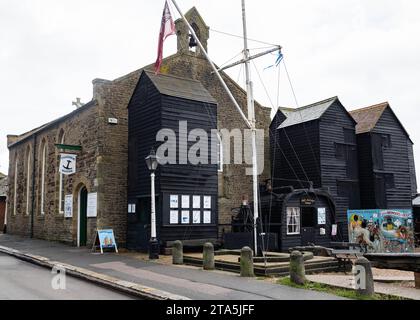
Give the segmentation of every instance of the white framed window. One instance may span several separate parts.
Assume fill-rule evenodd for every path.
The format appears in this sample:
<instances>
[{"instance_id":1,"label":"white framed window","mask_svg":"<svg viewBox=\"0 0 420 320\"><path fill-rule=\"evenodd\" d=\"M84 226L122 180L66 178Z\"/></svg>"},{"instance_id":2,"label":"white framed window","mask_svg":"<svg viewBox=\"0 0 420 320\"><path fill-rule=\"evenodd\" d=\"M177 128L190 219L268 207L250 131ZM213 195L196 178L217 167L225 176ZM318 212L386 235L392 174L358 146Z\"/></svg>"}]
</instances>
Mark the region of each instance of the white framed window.
<instances>
[{"instance_id":1,"label":"white framed window","mask_svg":"<svg viewBox=\"0 0 420 320\"><path fill-rule=\"evenodd\" d=\"M41 215L45 215L45 178L46 164L47 150L47 146L45 140L42 147L41 170L41 200L40 207Z\"/></svg>"},{"instance_id":2,"label":"white framed window","mask_svg":"<svg viewBox=\"0 0 420 320\"><path fill-rule=\"evenodd\" d=\"M65 193L64 186L64 176L60 171L59 174L59 212L60 214L64 214L65 202L65 196L64 191ZM63 145L64 143L65 136L64 131L62 131L60 132L59 143ZM58 160L60 164L60 157Z\"/></svg>"},{"instance_id":3,"label":"white framed window","mask_svg":"<svg viewBox=\"0 0 420 320\"><path fill-rule=\"evenodd\" d=\"M27 155L27 171L26 190L26 215L28 215L30 214L29 209L30 211L30 192L31 174L31 153L30 148L28 148Z\"/></svg>"},{"instance_id":4,"label":"white framed window","mask_svg":"<svg viewBox=\"0 0 420 320\"><path fill-rule=\"evenodd\" d=\"M298 207L288 207L287 210L287 235L299 235L300 233L300 208Z\"/></svg>"},{"instance_id":5,"label":"white framed window","mask_svg":"<svg viewBox=\"0 0 420 320\"><path fill-rule=\"evenodd\" d=\"M16 157L15 163L14 174L14 181L13 206L13 215L16 216L17 212L17 188L18 170L18 161ZM17 155L15 156L17 157Z\"/></svg>"}]
</instances>

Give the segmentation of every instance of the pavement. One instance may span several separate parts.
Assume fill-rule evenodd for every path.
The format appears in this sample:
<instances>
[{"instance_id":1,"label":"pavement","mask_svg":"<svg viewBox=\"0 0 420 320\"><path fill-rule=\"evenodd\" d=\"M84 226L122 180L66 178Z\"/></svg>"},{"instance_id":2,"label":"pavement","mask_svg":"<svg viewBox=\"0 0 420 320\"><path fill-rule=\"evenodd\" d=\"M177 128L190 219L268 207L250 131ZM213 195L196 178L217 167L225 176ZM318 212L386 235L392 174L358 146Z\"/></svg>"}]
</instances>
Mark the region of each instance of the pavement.
<instances>
[{"instance_id":1,"label":"pavement","mask_svg":"<svg viewBox=\"0 0 420 320\"><path fill-rule=\"evenodd\" d=\"M376 293L398 296L401 297L414 300L420 300L420 290L413 287L407 287L408 282L414 282L414 274L412 277L406 276L398 276L378 277L374 277L374 288ZM352 275L338 274L329 274L307 275L307 279L311 281L325 284L337 287L352 289L353 287L352 282L354 278Z\"/></svg>"},{"instance_id":2,"label":"pavement","mask_svg":"<svg viewBox=\"0 0 420 320\"><path fill-rule=\"evenodd\" d=\"M85 248L77 248L58 243L41 240L24 238L0 233L0 252L11 254L32 262L43 264L47 267L59 264L64 265L71 274L87 280L101 283L117 289L122 286L127 287L144 298L174 300L311 300L343 300L344 298L325 293L288 287L251 278L243 278L236 274L220 271L205 271L200 268L187 266L177 266L148 261L143 261L125 254L119 254L107 253L102 255Z\"/></svg>"},{"instance_id":3,"label":"pavement","mask_svg":"<svg viewBox=\"0 0 420 320\"><path fill-rule=\"evenodd\" d=\"M4 254L0 254L0 300L93 300L132 300L133 297L84 281L71 277L66 277L65 282L62 282L63 287L58 286L59 282L54 278L57 274L53 274L44 268L18 259Z\"/></svg>"}]
</instances>

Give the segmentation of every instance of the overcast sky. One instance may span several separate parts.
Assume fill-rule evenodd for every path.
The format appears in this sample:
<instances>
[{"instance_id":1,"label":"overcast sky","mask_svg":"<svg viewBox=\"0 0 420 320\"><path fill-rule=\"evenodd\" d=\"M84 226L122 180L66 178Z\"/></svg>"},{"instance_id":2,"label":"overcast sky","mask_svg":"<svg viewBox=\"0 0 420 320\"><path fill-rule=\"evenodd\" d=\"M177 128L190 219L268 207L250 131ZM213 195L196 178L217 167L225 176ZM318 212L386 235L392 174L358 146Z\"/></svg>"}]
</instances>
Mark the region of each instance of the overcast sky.
<instances>
[{"instance_id":1,"label":"overcast sky","mask_svg":"<svg viewBox=\"0 0 420 320\"><path fill-rule=\"evenodd\" d=\"M93 97L91 81L95 78L114 79L156 60L157 42L164 0L18 0L0 0L0 118L0 171L7 173L8 163L6 134L20 134L74 110L71 102L80 96L85 103ZM420 2L415 0L292 0L247 0L249 38L282 45L287 68L292 79L299 105L305 105L337 95L348 110L388 101L414 140L418 179L420 182L420 122L417 111L420 105ZM239 35L242 31L240 0L177 0L184 12L195 5L211 29ZM280 90L277 90L279 69L263 69L275 62L275 54L255 61L255 65L268 91L267 95L256 71L252 70L257 100L266 105L296 106L284 70L284 65L280 66ZM231 59L241 52L242 40L210 31L209 52L214 61L220 65ZM171 37L165 43L164 56L176 52L176 37ZM233 78L243 84L241 68L235 68L228 71ZM256 52L267 45L251 41L250 46ZM175 18L180 17L173 11Z\"/></svg>"}]
</instances>

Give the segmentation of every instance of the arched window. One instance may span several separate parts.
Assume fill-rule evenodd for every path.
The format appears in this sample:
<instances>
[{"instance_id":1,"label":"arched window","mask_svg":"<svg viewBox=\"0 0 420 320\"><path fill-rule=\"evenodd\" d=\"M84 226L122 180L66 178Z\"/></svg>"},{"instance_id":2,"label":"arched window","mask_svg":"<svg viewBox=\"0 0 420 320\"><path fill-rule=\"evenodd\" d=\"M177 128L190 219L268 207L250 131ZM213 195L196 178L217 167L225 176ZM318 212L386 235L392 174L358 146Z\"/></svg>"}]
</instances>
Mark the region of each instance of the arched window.
<instances>
[{"instance_id":1,"label":"arched window","mask_svg":"<svg viewBox=\"0 0 420 320\"><path fill-rule=\"evenodd\" d=\"M14 183L13 204L13 215L15 216L17 213L17 189L18 171L18 157L16 153L15 165L14 170Z\"/></svg>"},{"instance_id":2,"label":"arched window","mask_svg":"<svg viewBox=\"0 0 420 320\"><path fill-rule=\"evenodd\" d=\"M62 173L59 172L59 213L62 214L64 213L65 199L64 181L65 177ZM63 145L65 140L65 134L63 128L60 132L58 139L59 144ZM60 160L60 156L59 156L57 169L59 166Z\"/></svg>"},{"instance_id":3,"label":"arched window","mask_svg":"<svg viewBox=\"0 0 420 320\"><path fill-rule=\"evenodd\" d=\"M41 215L45 215L45 189L46 191L45 184L46 165L47 155L47 145L45 140L44 140L41 146L41 164L40 162L41 168L40 167L41 175L40 184L41 190L41 194L40 209Z\"/></svg>"},{"instance_id":4,"label":"arched window","mask_svg":"<svg viewBox=\"0 0 420 320\"><path fill-rule=\"evenodd\" d=\"M29 146L27 149L26 159L27 159L26 178L26 215L28 215L30 214L29 209L30 211L30 202L31 198L30 194L31 188L31 180L32 182L31 173L31 149Z\"/></svg>"}]
</instances>

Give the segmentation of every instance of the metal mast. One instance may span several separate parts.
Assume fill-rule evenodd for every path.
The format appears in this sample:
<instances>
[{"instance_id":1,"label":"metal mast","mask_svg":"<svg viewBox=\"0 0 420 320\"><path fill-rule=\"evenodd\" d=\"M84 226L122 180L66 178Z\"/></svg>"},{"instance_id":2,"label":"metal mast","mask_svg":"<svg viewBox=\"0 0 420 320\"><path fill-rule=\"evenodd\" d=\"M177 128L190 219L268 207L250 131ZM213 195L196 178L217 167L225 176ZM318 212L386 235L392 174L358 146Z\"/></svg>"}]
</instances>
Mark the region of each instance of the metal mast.
<instances>
[{"instance_id":1,"label":"metal mast","mask_svg":"<svg viewBox=\"0 0 420 320\"><path fill-rule=\"evenodd\" d=\"M246 73L247 100L248 112L248 120L251 124L252 144L252 161L253 169L252 167L253 177L253 192L254 232L254 254L257 255L258 253L258 232L257 223L259 215L258 178L257 162L256 139L256 130L255 107L253 92L253 84L251 80L250 67L250 53L248 47L247 26L246 19L246 15L245 0L242 0L242 14L243 24L244 46L245 73Z\"/></svg>"},{"instance_id":2,"label":"metal mast","mask_svg":"<svg viewBox=\"0 0 420 320\"><path fill-rule=\"evenodd\" d=\"M257 223L259 215L258 178L257 158L256 141L256 131L255 108L253 93L253 86L250 75L250 61L263 55L276 51L281 51L282 47L278 46L263 53L251 56L248 47L247 31L245 5L245 0L242 0L243 21L244 37L244 59L218 70L205 50L199 39L175 0L171 0L184 22L187 26L191 34L196 41L199 47L208 61L219 80L246 124L248 128L252 130L252 140L253 184L254 214L254 254L257 255L258 251L258 234ZM241 108L226 84L219 72L226 69L237 65L245 62L246 72L247 100L248 110L248 117L246 117Z\"/></svg>"}]
</instances>

